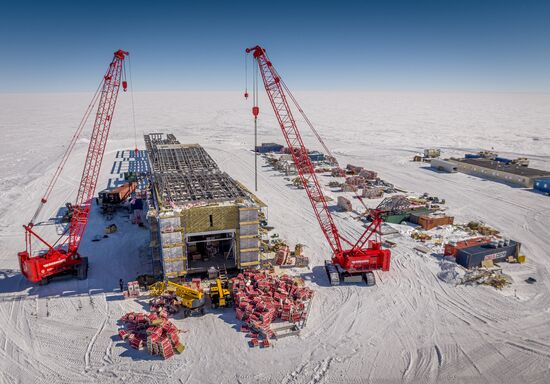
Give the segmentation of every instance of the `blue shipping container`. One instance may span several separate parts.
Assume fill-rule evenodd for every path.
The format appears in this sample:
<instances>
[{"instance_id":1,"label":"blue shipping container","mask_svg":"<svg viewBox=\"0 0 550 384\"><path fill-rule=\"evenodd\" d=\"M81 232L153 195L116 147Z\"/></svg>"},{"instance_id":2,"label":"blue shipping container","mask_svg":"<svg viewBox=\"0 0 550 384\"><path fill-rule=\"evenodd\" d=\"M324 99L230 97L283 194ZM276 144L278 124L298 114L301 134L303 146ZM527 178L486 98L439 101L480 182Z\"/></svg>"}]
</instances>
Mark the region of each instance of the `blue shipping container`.
<instances>
[{"instance_id":1,"label":"blue shipping container","mask_svg":"<svg viewBox=\"0 0 550 384\"><path fill-rule=\"evenodd\" d=\"M465 158L470 159L474 159L481 158L481 155L477 154L465 154Z\"/></svg>"},{"instance_id":2,"label":"blue shipping container","mask_svg":"<svg viewBox=\"0 0 550 384\"><path fill-rule=\"evenodd\" d=\"M496 156L495 161L500 162L505 164L509 164L513 161L512 160L501 157L497 157Z\"/></svg>"},{"instance_id":3,"label":"blue shipping container","mask_svg":"<svg viewBox=\"0 0 550 384\"><path fill-rule=\"evenodd\" d=\"M536 179L534 185L534 189L538 191L546 193L550 193L550 178L545 178L541 179Z\"/></svg>"},{"instance_id":4,"label":"blue shipping container","mask_svg":"<svg viewBox=\"0 0 550 384\"><path fill-rule=\"evenodd\" d=\"M256 146L256 152L263 153L275 152L279 152L283 149L283 145L278 144L274 143L262 143L262 145L260 146Z\"/></svg>"}]
</instances>

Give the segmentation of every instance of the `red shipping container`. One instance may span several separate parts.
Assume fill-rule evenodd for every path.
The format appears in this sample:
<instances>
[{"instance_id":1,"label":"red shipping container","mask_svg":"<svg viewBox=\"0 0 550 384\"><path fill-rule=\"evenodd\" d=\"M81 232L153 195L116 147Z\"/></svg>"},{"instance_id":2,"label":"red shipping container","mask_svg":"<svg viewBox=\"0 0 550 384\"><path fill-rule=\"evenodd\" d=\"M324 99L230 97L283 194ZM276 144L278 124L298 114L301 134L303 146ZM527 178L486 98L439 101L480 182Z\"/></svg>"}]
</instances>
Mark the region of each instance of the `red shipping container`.
<instances>
[{"instance_id":1,"label":"red shipping container","mask_svg":"<svg viewBox=\"0 0 550 384\"><path fill-rule=\"evenodd\" d=\"M444 256L453 256L455 257L459 250L466 248L472 247L472 246L489 244L491 242L491 238L487 237L478 237L476 238L468 239L461 241L456 242L456 244L447 243L444 247Z\"/></svg>"}]
</instances>

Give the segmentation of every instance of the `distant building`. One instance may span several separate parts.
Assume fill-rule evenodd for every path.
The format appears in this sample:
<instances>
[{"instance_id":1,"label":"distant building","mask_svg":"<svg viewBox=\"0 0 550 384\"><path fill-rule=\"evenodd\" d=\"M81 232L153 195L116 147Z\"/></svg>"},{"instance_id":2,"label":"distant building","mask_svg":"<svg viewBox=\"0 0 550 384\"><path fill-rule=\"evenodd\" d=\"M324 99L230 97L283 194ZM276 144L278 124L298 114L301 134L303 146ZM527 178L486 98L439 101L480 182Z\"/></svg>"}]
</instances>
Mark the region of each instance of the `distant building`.
<instances>
[{"instance_id":1,"label":"distant building","mask_svg":"<svg viewBox=\"0 0 550 384\"><path fill-rule=\"evenodd\" d=\"M550 193L550 177L548 178L539 179L535 180L534 187L535 190L545 193Z\"/></svg>"},{"instance_id":2,"label":"distant building","mask_svg":"<svg viewBox=\"0 0 550 384\"><path fill-rule=\"evenodd\" d=\"M529 188L533 188L536 179L546 178L550 177L550 172L542 170L527 167L516 164L508 164L484 158L464 158L462 159L450 159L449 161L455 164L459 172L501 182Z\"/></svg>"},{"instance_id":3,"label":"distant building","mask_svg":"<svg viewBox=\"0 0 550 384\"><path fill-rule=\"evenodd\" d=\"M430 167L439 171L442 171L450 173L454 173L458 171L457 165L454 162L446 160L436 159L432 159L430 162Z\"/></svg>"},{"instance_id":4,"label":"distant building","mask_svg":"<svg viewBox=\"0 0 550 384\"><path fill-rule=\"evenodd\" d=\"M255 146L255 151L259 153L280 152L284 147L285 146L279 144L273 143L263 143L259 146Z\"/></svg>"}]
</instances>

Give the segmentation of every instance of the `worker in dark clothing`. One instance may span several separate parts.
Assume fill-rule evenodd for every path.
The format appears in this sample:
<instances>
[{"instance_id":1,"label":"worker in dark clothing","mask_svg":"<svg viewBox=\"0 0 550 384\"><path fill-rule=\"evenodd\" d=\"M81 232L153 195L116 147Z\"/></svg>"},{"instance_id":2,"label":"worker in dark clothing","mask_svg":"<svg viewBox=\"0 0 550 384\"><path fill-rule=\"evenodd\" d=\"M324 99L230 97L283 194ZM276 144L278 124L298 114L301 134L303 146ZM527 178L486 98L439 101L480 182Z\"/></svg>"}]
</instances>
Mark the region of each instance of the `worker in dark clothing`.
<instances>
[{"instance_id":1,"label":"worker in dark clothing","mask_svg":"<svg viewBox=\"0 0 550 384\"><path fill-rule=\"evenodd\" d=\"M123 279L119 279L119 284L121 293L123 291L124 283L123 284Z\"/></svg>"}]
</instances>

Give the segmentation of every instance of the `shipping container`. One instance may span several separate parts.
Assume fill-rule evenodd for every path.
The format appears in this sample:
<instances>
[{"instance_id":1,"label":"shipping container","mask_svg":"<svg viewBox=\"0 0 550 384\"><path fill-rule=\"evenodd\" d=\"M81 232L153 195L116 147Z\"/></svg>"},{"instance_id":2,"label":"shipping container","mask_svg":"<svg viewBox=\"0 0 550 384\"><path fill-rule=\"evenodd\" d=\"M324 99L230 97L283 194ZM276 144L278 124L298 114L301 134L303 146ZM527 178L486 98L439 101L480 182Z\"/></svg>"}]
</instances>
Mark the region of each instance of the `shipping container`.
<instances>
[{"instance_id":1,"label":"shipping container","mask_svg":"<svg viewBox=\"0 0 550 384\"><path fill-rule=\"evenodd\" d=\"M424 230L429 230L439 226L453 224L455 218L448 216L432 216L424 215L412 214L410 218L410 222L420 225Z\"/></svg>"},{"instance_id":2,"label":"shipping container","mask_svg":"<svg viewBox=\"0 0 550 384\"><path fill-rule=\"evenodd\" d=\"M496 243L494 244L477 245L472 247L462 249L457 252L456 259L457 263L467 268L480 267L483 261L491 260L496 263L506 261L511 256L518 258L519 254L521 243L510 240L506 242L502 241L495 247ZM504 243L508 243L508 245L499 246Z\"/></svg>"},{"instance_id":3,"label":"shipping container","mask_svg":"<svg viewBox=\"0 0 550 384\"><path fill-rule=\"evenodd\" d=\"M506 164L508 164L512 163L512 160L510 159L505 158L501 157L496 156L495 161Z\"/></svg>"},{"instance_id":4,"label":"shipping container","mask_svg":"<svg viewBox=\"0 0 550 384\"><path fill-rule=\"evenodd\" d=\"M478 237L455 242L450 242L444 245L444 256L456 256L457 252L461 249L467 248L478 245L483 245L487 244L491 242L491 238L487 237Z\"/></svg>"},{"instance_id":5,"label":"shipping container","mask_svg":"<svg viewBox=\"0 0 550 384\"><path fill-rule=\"evenodd\" d=\"M110 204L119 204L123 202L136 190L137 184L136 182L129 182L117 187L109 189L104 190L98 193L98 198L101 205Z\"/></svg>"},{"instance_id":6,"label":"shipping container","mask_svg":"<svg viewBox=\"0 0 550 384\"><path fill-rule=\"evenodd\" d=\"M540 179L536 179L534 185L534 189L541 192L546 193L550 193L550 178L544 178Z\"/></svg>"}]
</instances>

